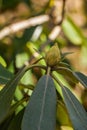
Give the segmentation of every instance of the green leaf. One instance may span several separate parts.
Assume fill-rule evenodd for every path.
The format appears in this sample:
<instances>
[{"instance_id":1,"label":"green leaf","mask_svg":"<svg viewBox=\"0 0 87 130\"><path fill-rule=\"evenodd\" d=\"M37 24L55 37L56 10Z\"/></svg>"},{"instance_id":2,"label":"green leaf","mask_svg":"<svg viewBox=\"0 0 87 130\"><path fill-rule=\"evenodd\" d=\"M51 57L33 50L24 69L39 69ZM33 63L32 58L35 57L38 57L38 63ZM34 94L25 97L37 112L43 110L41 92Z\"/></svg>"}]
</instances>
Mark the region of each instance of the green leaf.
<instances>
[{"instance_id":1,"label":"green leaf","mask_svg":"<svg viewBox=\"0 0 87 130\"><path fill-rule=\"evenodd\" d=\"M75 76L84 87L87 88L87 76L86 76L80 72L73 72L73 73Z\"/></svg>"},{"instance_id":2,"label":"green leaf","mask_svg":"<svg viewBox=\"0 0 87 130\"><path fill-rule=\"evenodd\" d=\"M63 67L70 68L70 65L67 63L63 62L59 62L58 65L59 67Z\"/></svg>"},{"instance_id":3,"label":"green leaf","mask_svg":"<svg viewBox=\"0 0 87 130\"><path fill-rule=\"evenodd\" d=\"M16 115L15 115L13 119L10 123L9 128L8 126L8 130L21 130L21 122L23 117L24 111L24 109L22 110Z\"/></svg>"},{"instance_id":4,"label":"green leaf","mask_svg":"<svg viewBox=\"0 0 87 130\"><path fill-rule=\"evenodd\" d=\"M65 34L71 42L75 44L75 45L79 45L83 43L82 42L84 38L84 37L81 31L78 27L79 26L75 25L73 21L68 17L67 18L64 22L63 21L62 27Z\"/></svg>"},{"instance_id":5,"label":"green leaf","mask_svg":"<svg viewBox=\"0 0 87 130\"><path fill-rule=\"evenodd\" d=\"M9 125L9 124L13 118L15 116L12 115L5 120L4 121L4 122L0 124L0 130L7 130L7 129Z\"/></svg>"},{"instance_id":6,"label":"green leaf","mask_svg":"<svg viewBox=\"0 0 87 130\"><path fill-rule=\"evenodd\" d=\"M83 68L86 68L87 66L87 59L86 61L87 57L87 39L84 40L84 44L85 45L81 46L80 59L80 63Z\"/></svg>"},{"instance_id":7,"label":"green leaf","mask_svg":"<svg viewBox=\"0 0 87 130\"><path fill-rule=\"evenodd\" d=\"M68 113L67 112L65 104L60 101L59 100L57 107L57 120L61 126L71 126L71 124Z\"/></svg>"},{"instance_id":8,"label":"green leaf","mask_svg":"<svg viewBox=\"0 0 87 130\"><path fill-rule=\"evenodd\" d=\"M12 78L13 74L10 72L0 64L0 84L5 84Z\"/></svg>"},{"instance_id":9,"label":"green leaf","mask_svg":"<svg viewBox=\"0 0 87 130\"><path fill-rule=\"evenodd\" d=\"M73 71L70 69L60 67L60 68L57 72L63 75L63 77L68 81L66 82L70 82L69 83L73 88L73 85L77 84L79 82L76 76L74 76Z\"/></svg>"},{"instance_id":10,"label":"green leaf","mask_svg":"<svg viewBox=\"0 0 87 130\"><path fill-rule=\"evenodd\" d=\"M47 75L41 77L41 78L37 84L35 89L33 93L25 110L25 111L22 123L22 130L55 130L56 122L56 93L54 84L52 78L49 76L45 76Z\"/></svg>"},{"instance_id":11,"label":"green leaf","mask_svg":"<svg viewBox=\"0 0 87 130\"><path fill-rule=\"evenodd\" d=\"M74 52L66 52L61 54L61 59L63 59L68 55L72 54Z\"/></svg>"},{"instance_id":12,"label":"green leaf","mask_svg":"<svg viewBox=\"0 0 87 130\"><path fill-rule=\"evenodd\" d=\"M25 62L29 59L29 57L27 53L23 52L24 53L18 54L16 56L16 66L19 68L23 66Z\"/></svg>"},{"instance_id":13,"label":"green leaf","mask_svg":"<svg viewBox=\"0 0 87 130\"><path fill-rule=\"evenodd\" d=\"M22 99L18 101L10 107L9 111L6 117L6 119L12 115L15 111L15 109L17 113L17 109L20 105L21 106L23 107L21 108L25 107L21 105L23 105L23 104L28 98L29 97L25 98L22 98Z\"/></svg>"},{"instance_id":14,"label":"green leaf","mask_svg":"<svg viewBox=\"0 0 87 130\"><path fill-rule=\"evenodd\" d=\"M0 64L2 64L5 68L7 65L5 61L1 55L0 57Z\"/></svg>"},{"instance_id":15,"label":"green leaf","mask_svg":"<svg viewBox=\"0 0 87 130\"><path fill-rule=\"evenodd\" d=\"M21 84L22 83L26 85L31 84L33 83L32 76L32 72L31 71L27 71L24 75L21 80ZM30 77L30 78L29 79L29 77Z\"/></svg>"},{"instance_id":16,"label":"green leaf","mask_svg":"<svg viewBox=\"0 0 87 130\"><path fill-rule=\"evenodd\" d=\"M0 11L2 6L3 0L0 0Z\"/></svg>"},{"instance_id":17,"label":"green leaf","mask_svg":"<svg viewBox=\"0 0 87 130\"><path fill-rule=\"evenodd\" d=\"M74 130L87 130L87 114L85 110L78 100L77 99L71 92L68 88L64 87L62 87L63 97L64 95L64 101L67 108L68 112L70 116L70 118L74 128Z\"/></svg>"},{"instance_id":18,"label":"green leaf","mask_svg":"<svg viewBox=\"0 0 87 130\"><path fill-rule=\"evenodd\" d=\"M16 87L19 81L25 72L26 68L25 66L24 68L23 68L10 80L0 92L0 123L5 119L6 115L7 115L10 108L11 104L14 94Z\"/></svg>"}]
</instances>

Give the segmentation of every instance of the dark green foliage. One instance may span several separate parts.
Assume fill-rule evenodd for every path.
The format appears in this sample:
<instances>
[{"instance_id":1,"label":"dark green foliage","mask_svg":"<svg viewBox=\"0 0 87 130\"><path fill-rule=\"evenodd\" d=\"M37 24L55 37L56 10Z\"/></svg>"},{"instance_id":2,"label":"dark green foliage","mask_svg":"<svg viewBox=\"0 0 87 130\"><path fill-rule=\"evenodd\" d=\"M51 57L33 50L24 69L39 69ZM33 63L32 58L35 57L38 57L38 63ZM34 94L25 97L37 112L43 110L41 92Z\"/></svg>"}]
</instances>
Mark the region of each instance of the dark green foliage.
<instances>
[{"instance_id":1,"label":"dark green foliage","mask_svg":"<svg viewBox=\"0 0 87 130\"><path fill-rule=\"evenodd\" d=\"M0 92L0 125L2 128L2 130L6 129L7 130L13 130L13 128L19 130L29 130L27 129L34 130L55 130L56 126L56 114L57 100L58 97L59 103L63 102L62 96L56 95L56 91L55 88L57 88L58 93L59 93L58 88L54 85L53 80L52 78L54 78L62 89L63 97L64 97L64 101L65 105L63 110L62 107L60 104L58 106L61 106L61 109L59 107L57 111L57 117L58 117L57 121L58 123L58 119L62 120L61 119L61 114L68 115L63 119L67 119L67 126L68 124L70 128L72 123L74 129L77 130L86 130L87 128L86 121L87 123L87 114L85 110L81 104L71 91L68 88L64 87L60 80L60 78L55 78L55 76L52 72L54 71L54 69L57 73L61 73L62 76L65 77L65 80L73 82L76 84L79 82L84 86L87 87L87 77L83 74L79 72L74 72L70 69L68 69L68 65L65 63L61 62L56 66L53 67L55 68L51 68L47 66L47 75L42 75L36 86L31 89L35 89L34 90L33 93L30 98L29 97L30 96L27 92L26 95L24 91L27 85L23 84L24 88L19 89L23 99L20 99L20 96L18 94L18 99L14 99L16 98L14 97L16 88L20 80L28 69L30 69L34 67L39 67L45 69L46 69L46 66L38 65L40 64L35 64L36 62L30 65L27 64L19 70L17 74L13 76L10 72L5 69L4 67L0 66L1 76L2 76L6 79L8 76L10 80L3 80L3 84L7 84L2 89ZM22 109L25 108L25 111L21 111L19 108L19 112L16 116L15 112L17 111L18 106L22 107ZM28 97L29 99L28 105L23 105L24 101L26 101L27 103ZM30 90L31 88L28 84L27 89ZM12 104L13 99L16 103L12 105ZM63 113L58 115L58 111L62 112ZM52 73L52 76L51 78L50 74ZM0 80L1 80L2 83L2 77ZM70 117L71 123L69 120ZM57 127L59 124L57 123ZM22 84L18 85L21 86L21 85ZM66 105L66 110L65 108ZM67 113L66 111L67 108Z\"/></svg>"},{"instance_id":2,"label":"dark green foliage","mask_svg":"<svg viewBox=\"0 0 87 130\"><path fill-rule=\"evenodd\" d=\"M8 130L21 130L21 122L23 117L24 111L24 109L22 110L16 115L14 117L10 122L10 125L8 126Z\"/></svg>"},{"instance_id":3,"label":"dark green foliage","mask_svg":"<svg viewBox=\"0 0 87 130\"><path fill-rule=\"evenodd\" d=\"M41 78L36 86L36 87L33 93L25 110L25 111L22 123L22 130L30 130L28 129L33 130L55 130L56 118L56 93L55 89L54 84L51 77L46 75L42 77Z\"/></svg>"},{"instance_id":4,"label":"dark green foliage","mask_svg":"<svg viewBox=\"0 0 87 130\"><path fill-rule=\"evenodd\" d=\"M21 0L2 0L2 4L1 9L3 10L11 8L11 9L17 5L20 1Z\"/></svg>"},{"instance_id":5,"label":"dark green foliage","mask_svg":"<svg viewBox=\"0 0 87 130\"><path fill-rule=\"evenodd\" d=\"M0 64L0 84L6 84L13 76L13 74L11 73L5 68Z\"/></svg>"},{"instance_id":6,"label":"dark green foliage","mask_svg":"<svg viewBox=\"0 0 87 130\"><path fill-rule=\"evenodd\" d=\"M74 130L87 130L87 114L83 107L73 94L72 94L68 88L64 87L62 87L63 97L64 95L64 101L66 105L68 112L70 116L71 121L73 125Z\"/></svg>"},{"instance_id":7,"label":"dark green foliage","mask_svg":"<svg viewBox=\"0 0 87 130\"><path fill-rule=\"evenodd\" d=\"M0 107L1 105L0 110L0 123L4 120L7 115L10 108L11 104L14 94L16 87L19 81L22 77L25 71L25 68L21 69L17 74L17 75L14 76L5 86L0 92Z\"/></svg>"},{"instance_id":8,"label":"dark green foliage","mask_svg":"<svg viewBox=\"0 0 87 130\"><path fill-rule=\"evenodd\" d=\"M75 76L84 87L87 88L87 76L86 76L80 72L73 72L73 73Z\"/></svg>"}]
</instances>

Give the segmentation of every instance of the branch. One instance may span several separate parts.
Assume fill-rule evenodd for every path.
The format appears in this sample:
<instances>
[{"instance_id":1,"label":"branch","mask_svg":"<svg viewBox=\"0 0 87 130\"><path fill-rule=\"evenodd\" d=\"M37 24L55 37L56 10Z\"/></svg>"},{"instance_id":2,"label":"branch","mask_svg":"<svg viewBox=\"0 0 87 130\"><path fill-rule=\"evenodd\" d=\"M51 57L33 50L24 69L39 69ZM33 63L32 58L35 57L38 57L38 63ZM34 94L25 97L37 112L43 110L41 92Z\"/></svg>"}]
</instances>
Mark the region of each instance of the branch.
<instances>
[{"instance_id":1,"label":"branch","mask_svg":"<svg viewBox=\"0 0 87 130\"><path fill-rule=\"evenodd\" d=\"M63 4L62 11L62 17L60 21L59 23L58 21L58 25L61 25L63 23L65 11L65 6L66 0L63 0Z\"/></svg>"},{"instance_id":2,"label":"branch","mask_svg":"<svg viewBox=\"0 0 87 130\"><path fill-rule=\"evenodd\" d=\"M0 40L9 35L17 32L23 29L24 29L34 26L42 24L48 21L50 20L48 19L50 19L48 15L40 15L42 16L38 16L31 18L28 19L20 22L15 23L6 27L0 31Z\"/></svg>"},{"instance_id":3,"label":"branch","mask_svg":"<svg viewBox=\"0 0 87 130\"><path fill-rule=\"evenodd\" d=\"M58 26L58 25L54 27L48 37L51 41L54 41L59 34L60 34L61 30L61 26Z\"/></svg>"},{"instance_id":4,"label":"branch","mask_svg":"<svg viewBox=\"0 0 87 130\"><path fill-rule=\"evenodd\" d=\"M62 0L63 4L62 9L62 15L61 20L57 23L56 24L48 36L48 37L47 41L43 44L41 46L39 50L39 51L43 51L43 50L47 44L48 44L53 41L55 41L55 40L59 35L61 31L61 26L63 22L64 18L65 10L65 6L66 0ZM53 17L51 16L50 16L51 18ZM52 12L51 11L51 13L52 13Z\"/></svg>"}]
</instances>

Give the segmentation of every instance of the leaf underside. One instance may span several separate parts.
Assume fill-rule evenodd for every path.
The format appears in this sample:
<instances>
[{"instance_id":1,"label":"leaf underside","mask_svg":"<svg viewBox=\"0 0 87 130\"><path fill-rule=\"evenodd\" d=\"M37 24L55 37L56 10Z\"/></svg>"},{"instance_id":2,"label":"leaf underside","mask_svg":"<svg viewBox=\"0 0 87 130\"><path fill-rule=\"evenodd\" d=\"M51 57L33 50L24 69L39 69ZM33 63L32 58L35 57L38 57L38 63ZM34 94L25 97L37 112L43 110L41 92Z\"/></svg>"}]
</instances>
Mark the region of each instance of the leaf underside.
<instances>
[{"instance_id":1,"label":"leaf underside","mask_svg":"<svg viewBox=\"0 0 87 130\"><path fill-rule=\"evenodd\" d=\"M0 64L0 84L5 84L12 78L13 74L10 72Z\"/></svg>"},{"instance_id":2,"label":"leaf underside","mask_svg":"<svg viewBox=\"0 0 87 130\"><path fill-rule=\"evenodd\" d=\"M27 68L24 68L22 69L10 80L0 92L0 123L4 120L8 113L10 108L11 104L14 94L16 87L19 81L22 77L25 72L25 69Z\"/></svg>"},{"instance_id":3,"label":"leaf underside","mask_svg":"<svg viewBox=\"0 0 87 130\"><path fill-rule=\"evenodd\" d=\"M74 130L87 130L87 114L85 110L81 104L77 99L71 92L68 88L64 87L62 87L63 97L64 95L64 101L66 105L68 112L70 116L71 121L73 125Z\"/></svg>"},{"instance_id":4,"label":"leaf underside","mask_svg":"<svg viewBox=\"0 0 87 130\"><path fill-rule=\"evenodd\" d=\"M55 130L56 122L56 93L54 84L50 76L46 76L46 74L44 77L43 75L37 84L35 89L33 93L25 110L25 111L22 123L22 130Z\"/></svg>"},{"instance_id":5,"label":"leaf underside","mask_svg":"<svg viewBox=\"0 0 87 130\"><path fill-rule=\"evenodd\" d=\"M85 88L87 88L87 76L86 76L80 72L73 72L74 75Z\"/></svg>"}]
</instances>

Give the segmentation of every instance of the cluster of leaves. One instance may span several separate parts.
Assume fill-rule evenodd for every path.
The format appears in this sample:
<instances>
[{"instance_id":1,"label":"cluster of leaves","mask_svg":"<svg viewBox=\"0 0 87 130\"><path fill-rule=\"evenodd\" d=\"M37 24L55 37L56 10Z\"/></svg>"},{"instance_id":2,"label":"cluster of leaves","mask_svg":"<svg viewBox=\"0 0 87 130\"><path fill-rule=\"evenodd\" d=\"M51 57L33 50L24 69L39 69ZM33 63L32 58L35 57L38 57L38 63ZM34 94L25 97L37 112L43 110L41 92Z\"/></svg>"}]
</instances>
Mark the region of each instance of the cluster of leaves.
<instances>
[{"instance_id":1,"label":"cluster of leaves","mask_svg":"<svg viewBox=\"0 0 87 130\"><path fill-rule=\"evenodd\" d=\"M73 94L70 90L69 88L65 87L61 81L58 74L66 75L66 80L67 78L76 84L76 83L80 82L83 86L87 88L87 77L81 73L79 72L74 72L70 69L68 68L68 64L64 63L62 60L67 54L68 53L62 54L61 58L58 62L58 64L50 66L46 65L42 65L38 63L39 61L40 60L35 61L31 64L26 63L20 70L16 75L14 75L8 71L2 66L0 64L0 72L1 70L0 77L0 83L2 84L6 84L2 90L1 88L0 95L0 125L1 123L0 128L3 130L5 129L10 130L16 129L18 130L22 129L23 130L29 130L27 129L34 130L32 129L43 130L47 129L50 130L55 130L56 128L56 119L57 121L57 129L61 129L60 128L61 125L65 125L72 128L80 130L82 129L85 130L87 129L86 121L87 123L87 114L85 110L81 104L78 100ZM25 88L20 89L20 90L23 95L22 99L18 101L15 100L16 97L15 92L16 88L20 80L26 72L34 67L43 68L46 72L46 74L43 74L35 87L34 91L32 95L27 92L24 92ZM54 56L54 57L49 57L51 58L49 59L54 58L55 61L55 49L54 53L52 49L52 55L50 56ZM23 106L21 107L18 113L17 110L18 106ZM55 86L53 79L59 84ZM62 95L59 91L59 85L61 87ZM31 86L28 85L28 90L31 90ZM64 116L64 119L61 120L61 116ZM54 72L54 70L56 72L56 76ZM28 104L26 104L27 102L29 100ZM57 118L56 115L56 111L57 113ZM26 102L24 105L25 100ZM42 60L42 58L39 59ZM71 128L66 128L69 129Z\"/></svg>"}]
</instances>

